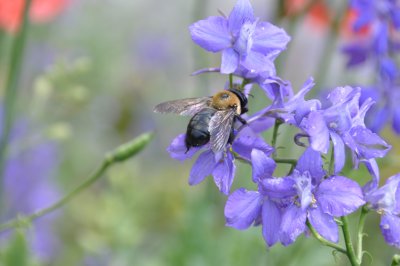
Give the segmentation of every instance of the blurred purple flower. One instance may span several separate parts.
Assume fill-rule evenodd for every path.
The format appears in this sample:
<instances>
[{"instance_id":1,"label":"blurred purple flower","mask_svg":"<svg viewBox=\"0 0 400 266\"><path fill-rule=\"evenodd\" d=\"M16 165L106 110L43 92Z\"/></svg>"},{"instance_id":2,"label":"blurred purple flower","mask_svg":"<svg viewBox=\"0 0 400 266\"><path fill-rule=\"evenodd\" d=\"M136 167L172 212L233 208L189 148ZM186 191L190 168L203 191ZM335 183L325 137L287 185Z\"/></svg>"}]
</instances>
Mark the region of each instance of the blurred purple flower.
<instances>
[{"instance_id":1,"label":"blurred purple flower","mask_svg":"<svg viewBox=\"0 0 400 266\"><path fill-rule=\"evenodd\" d=\"M51 178L59 162L57 144L50 142L44 142L34 146L25 147L16 145L19 143L25 143L23 139L28 131L27 126L20 122L12 133L12 144L15 148L20 149L12 153L6 164L4 179L5 206L3 220L7 220L14 217L19 214L30 214L39 209L46 207L59 198L59 192ZM35 221L34 225L29 232L29 240L36 255L42 260L48 260L54 257L59 246L59 242L52 229L57 213L52 213Z\"/></svg>"},{"instance_id":2,"label":"blurred purple flower","mask_svg":"<svg viewBox=\"0 0 400 266\"><path fill-rule=\"evenodd\" d=\"M306 220L308 219L317 232L327 239L334 242L338 242L338 231L334 217L343 216L355 211L364 204L363 195L361 189L357 183L343 176L334 176L324 179L325 173L322 167L323 162L319 153L309 148L302 155L292 175L281 178L266 178L259 180L259 191L248 191L242 188L232 193L229 197L225 207L226 225L241 230L245 229L261 220L263 235L267 245L271 246L279 241L284 245L288 245L294 242L298 236L306 230Z\"/></svg>"},{"instance_id":3,"label":"blurred purple flower","mask_svg":"<svg viewBox=\"0 0 400 266\"><path fill-rule=\"evenodd\" d=\"M381 230L386 242L390 245L394 246L400 249L400 173L391 177L386 181L385 185L366 194L366 199L369 208L373 209L378 212L381 216L381 221L380 226Z\"/></svg>"},{"instance_id":4,"label":"blurred purple flower","mask_svg":"<svg viewBox=\"0 0 400 266\"><path fill-rule=\"evenodd\" d=\"M253 73L269 71L274 71L273 61L284 48L291 38L281 29L267 22L260 22L254 15L253 8L248 0L238 0L228 18L221 16L213 16L192 24L189 28L193 41L206 50L212 52L222 52L221 73L228 74L233 73L241 66Z\"/></svg>"},{"instance_id":5,"label":"blurred purple flower","mask_svg":"<svg viewBox=\"0 0 400 266\"><path fill-rule=\"evenodd\" d=\"M210 148L209 144L199 147L193 147L186 152L185 138L185 134L181 134L175 138L167 149L171 157L181 161L192 158L198 151L202 150L202 152L198 157L192 167L189 177L189 185L196 185L203 181L207 176L212 175L215 183L221 192L228 195L234 178L236 169L234 151L242 159L252 163L253 165L253 179L257 180L263 172L260 168L264 169L266 163L274 168L275 164L268 156L272 153L273 149L254 133L248 128L241 131L232 144L232 149L229 146L224 154L215 154Z\"/></svg>"}]
</instances>

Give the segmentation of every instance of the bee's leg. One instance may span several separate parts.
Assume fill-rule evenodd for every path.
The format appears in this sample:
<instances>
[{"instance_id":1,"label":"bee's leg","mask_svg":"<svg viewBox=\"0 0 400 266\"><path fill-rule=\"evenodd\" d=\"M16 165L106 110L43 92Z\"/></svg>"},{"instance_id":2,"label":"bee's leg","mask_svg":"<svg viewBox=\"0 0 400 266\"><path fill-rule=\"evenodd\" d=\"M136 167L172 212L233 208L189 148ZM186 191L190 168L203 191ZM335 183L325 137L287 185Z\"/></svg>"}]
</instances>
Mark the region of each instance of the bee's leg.
<instances>
[{"instance_id":1,"label":"bee's leg","mask_svg":"<svg viewBox=\"0 0 400 266\"><path fill-rule=\"evenodd\" d=\"M235 118L239 121L244 125L248 124L247 123L247 121L245 119L238 115L235 115Z\"/></svg>"}]
</instances>

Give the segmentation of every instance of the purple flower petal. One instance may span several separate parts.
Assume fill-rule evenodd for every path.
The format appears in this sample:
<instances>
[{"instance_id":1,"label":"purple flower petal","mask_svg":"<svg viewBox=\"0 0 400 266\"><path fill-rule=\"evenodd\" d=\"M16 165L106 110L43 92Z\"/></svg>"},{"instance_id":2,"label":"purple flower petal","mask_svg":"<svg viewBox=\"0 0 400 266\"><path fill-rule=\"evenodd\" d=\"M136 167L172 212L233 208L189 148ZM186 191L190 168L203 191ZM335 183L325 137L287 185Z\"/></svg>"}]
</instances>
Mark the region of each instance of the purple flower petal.
<instances>
[{"instance_id":1,"label":"purple flower petal","mask_svg":"<svg viewBox=\"0 0 400 266\"><path fill-rule=\"evenodd\" d=\"M255 220L260 214L261 210L262 196L258 192L254 191L248 191L244 188L240 188L231 194L228 199L226 203L224 211L226 219L226 225L237 229L242 230L247 228L252 225Z\"/></svg>"},{"instance_id":2,"label":"purple flower petal","mask_svg":"<svg viewBox=\"0 0 400 266\"><path fill-rule=\"evenodd\" d=\"M281 226L280 231L281 229L281 234L280 238L283 245L286 246L294 242L298 236L304 232L306 227L305 227L307 212L299 208L295 205L292 205L286 209L282 217Z\"/></svg>"},{"instance_id":3,"label":"purple flower petal","mask_svg":"<svg viewBox=\"0 0 400 266\"><path fill-rule=\"evenodd\" d=\"M226 195L228 195L234 178L236 167L234 163L234 159L232 153L228 152L224 159L217 164L214 169L212 173L214 180L215 184L216 184L220 191Z\"/></svg>"},{"instance_id":4,"label":"purple flower petal","mask_svg":"<svg viewBox=\"0 0 400 266\"><path fill-rule=\"evenodd\" d=\"M252 170L252 174L253 182L257 182L262 179L267 178L271 178L274 171L276 167L276 164L274 160L270 158L262 151L257 149L253 149L251 153Z\"/></svg>"},{"instance_id":5,"label":"purple flower petal","mask_svg":"<svg viewBox=\"0 0 400 266\"><path fill-rule=\"evenodd\" d=\"M400 217L392 215L386 214L387 215L382 215L381 220L380 226L381 230L386 242L390 245L397 247L395 248L400 248Z\"/></svg>"},{"instance_id":6,"label":"purple flower petal","mask_svg":"<svg viewBox=\"0 0 400 266\"><path fill-rule=\"evenodd\" d=\"M374 209L378 211L382 211L393 214L398 214L400 210L400 201L399 203L400 195L400 173L391 177L386 181L385 185L376 190L369 192L366 196L366 200L372 207Z\"/></svg>"},{"instance_id":7,"label":"purple flower petal","mask_svg":"<svg viewBox=\"0 0 400 266\"><path fill-rule=\"evenodd\" d=\"M370 159L365 161L364 162L365 166L366 166L368 171L371 175L372 178L371 181L370 181L364 185L362 189L364 194L367 194L372 191L377 189L379 185L380 176L379 172L379 168L377 163L375 159Z\"/></svg>"},{"instance_id":8,"label":"purple flower petal","mask_svg":"<svg viewBox=\"0 0 400 266\"><path fill-rule=\"evenodd\" d=\"M218 52L231 46L231 35L228 28L228 23L226 19L222 17L213 16L203 20L197 22L192 24L189 28L191 35L193 41L198 45L208 51L214 52Z\"/></svg>"},{"instance_id":9,"label":"purple flower petal","mask_svg":"<svg viewBox=\"0 0 400 266\"><path fill-rule=\"evenodd\" d=\"M168 152L173 159L179 160L181 161L192 158L195 153L202 148L198 147L191 147L188 152L186 147L185 140L186 134L180 134L174 139L173 140L170 145L167 149Z\"/></svg>"},{"instance_id":10,"label":"purple flower petal","mask_svg":"<svg viewBox=\"0 0 400 266\"><path fill-rule=\"evenodd\" d=\"M315 196L323 212L328 214L332 216L338 217L346 215L351 213L357 210L361 206L365 203L361 189L359 185L354 181L342 176L332 176L321 183L316 191Z\"/></svg>"},{"instance_id":11,"label":"purple flower petal","mask_svg":"<svg viewBox=\"0 0 400 266\"><path fill-rule=\"evenodd\" d=\"M287 44L290 40L290 38L283 29L277 27L267 22L259 22L256 28L255 32L253 36L253 50L260 53L266 55L273 52L277 51L281 51L285 49Z\"/></svg>"},{"instance_id":12,"label":"purple flower petal","mask_svg":"<svg viewBox=\"0 0 400 266\"><path fill-rule=\"evenodd\" d=\"M334 174L336 174L340 172L343 168L345 163L345 148L344 143L340 136L333 132L331 132L330 135L332 142L334 150Z\"/></svg>"},{"instance_id":13,"label":"purple flower petal","mask_svg":"<svg viewBox=\"0 0 400 266\"><path fill-rule=\"evenodd\" d=\"M321 179L325 176L325 172L323 168L323 162L320 153L310 148L308 148L299 159L297 163L296 168L300 173L307 172L305 171L309 172L312 178L313 184L319 184Z\"/></svg>"},{"instance_id":14,"label":"purple flower petal","mask_svg":"<svg viewBox=\"0 0 400 266\"><path fill-rule=\"evenodd\" d=\"M222 54L221 65L221 73L225 74L229 74L234 72L237 68L239 63L239 56L237 52L232 48L228 48L228 49L223 50Z\"/></svg>"},{"instance_id":15,"label":"purple flower petal","mask_svg":"<svg viewBox=\"0 0 400 266\"><path fill-rule=\"evenodd\" d=\"M310 204L311 204L313 195L311 194L312 185L310 173L306 171L302 173L295 169L291 177L294 181L295 182L295 186L302 210L306 210Z\"/></svg>"},{"instance_id":16,"label":"purple flower petal","mask_svg":"<svg viewBox=\"0 0 400 266\"><path fill-rule=\"evenodd\" d=\"M267 75L273 75L275 72L275 66L273 62L269 57L257 52L253 51L246 56L245 55L244 61L242 58L241 62L242 66L243 66L251 72L254 73L266 72L270 74Z\"/></svg>"},{"instance_id":17,"label":"purple flower petal","mask_svg":"<svg viewBox=\"0 0 400 266\"><path fill-rule=\"evenodd\" d=\"M291 178L285 177L287 178L270 178L261 180L260 184L259 185L259 189L261 193L275 199L291 197L297 196L297 192L295 188L295 183L293 179Z\"/></svg>"},{"instance_id":18,"label":"purple flower petal","mask_svg":"<svg viewBox=\"0 0 400 266\"><path fill-rule=\"evenodd\" d=\"M253 8L248 0L238 0L236 4L230 14L228 19L229 21L229 30L234 34L236 34L241 28L244 23L250 21L248 22L252 22L255 21Z\"/></svg>"},{"instance_id":19,"label":"purple flower petal","mask_svg":"<svg viewBox=\"0 0 400 266\"><path fill-rule=\"evenodd\" d=\"M355 144L355 151L358 157L363 159L380 158L385 156L387 152L391 149L391 146L384 141L381 137L365 127L358 126L353 128L349 132L353 139Z\"/></svg>"},{"instance_id":20,"label":"purple flower petal","mask_svg":"<svg viewBox=\"0 0 400 266\"><path fill-rule=\"evenodd\" d=\"M262 232L264 239L268 246L271 246L275 244L279 239L279 231L281 223L281 214L280 210L276 204L269 200L265 200L262 207Z\"/></svg>"},{"instance_id":21,"label":"purple flower petal","mask_svg":"<svg viewBox=\"0 0 400 266\"><path fill-rule=\"evenodd\" d=\"M213 171L216 164L214 156L214 153L210 150L203 152L197 159L192 168L190 172L189 181L189 185L196 185L204 180L207 176L211 175L212 171Z\"/></svg>"},{"instance_id":22,"label":"purple flower petal","mask_svg":"<svg viewBox=\"0 0 400 266\"><path fill-rule=\"evenodd\" d=\"M319 234L329 241L337 243L338 241L338 227L333 217L327 214L322 212L320 208L316 207L318 208L310 208L308 217L311 224L316 230Z\"/></svg>"},{"instance_id":23,"label":"purple flower petal","mask_svg":"<svg viewBox=\"0 0 400 266\"><path fill-rule=\"evenodd\" d=\"M263 139L256 134L255 134L251 128L247 127L242 130L233 143L233 150L243 157L250 161L251 159L251 153L253 149L256 149L262 151L267 155L269 155L273 152L273 148L266 143Z\"/></svg>"},{"instance_id":24,"label":"purple flower petal","mask_svg":"<svg viewBox=\"0 0 400 266\"><path fill-rule=\"evenodd\" d=\"M306 131L310 136L311 147L315 150L326 154L328 152L329 146L329 130L321 113L317 112L311 112L309 115L306 123L304 123L304 127Z\"/></svg>"}]
</instances>

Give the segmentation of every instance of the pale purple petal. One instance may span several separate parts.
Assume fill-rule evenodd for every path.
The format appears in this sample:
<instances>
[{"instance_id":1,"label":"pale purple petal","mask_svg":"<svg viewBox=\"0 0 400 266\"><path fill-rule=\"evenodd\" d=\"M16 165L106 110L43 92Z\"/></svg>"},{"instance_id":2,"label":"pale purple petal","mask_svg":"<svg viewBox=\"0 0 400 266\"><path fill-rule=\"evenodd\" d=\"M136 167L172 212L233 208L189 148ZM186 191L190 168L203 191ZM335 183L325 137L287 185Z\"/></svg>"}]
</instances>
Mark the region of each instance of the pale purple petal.
<instances>
[{"instance_id":1,"label":"pale purple petal","mask_svg":"<svg viewBox=\"0 0 400 266\"><path fill-rule=\"evenodd\" d=\"M323 212L328 214L332 216L338 217L346 215L351 213L357 210L361 206L365 203L361 189L359 185L354 181L345 177L341 176L333 176L323 181L319 186L315 194L316 199L320 206Z\"/></svg>"},{"instance_id":2,"label":"pale purple petal","mask_svg":"<svg viewBox=\"0 0 400 266\"><path fill-rule=\"evenodd\" d=\"M167 149L168 152L173 159L179 160L181 161L192 158L195 153L202 148L198 147L191 147L188 152L186 147L185 140L186 134L180 134L174 139L173 140L170 145Z\"/></svg>"},{"instance_id":3,"label":"pale purple petal","mask_svg":"<svg viewBox=\"0 0 400 266\"><path fill-rule=\"evenodd\" d=\"M400 217L393 215L385 214L387 215L382 215L381 220L380 226L381 230L386 242L390 245L395 246L395 247L400 249Z\"/></svg>"},{"instance_id":4,"label":"pale purple petal","mask_svg":"<svg viewBox=\"0 0 400 266\"><path fill-rule=\"evenodd\" d=\"M380 158L385 156L387 152L391 149L391 146L384 141L381 137L365 127L358 126L353 128L349 132L353 139L356 147L355 152L357 153L358 157L363 159Z\"/></svg>"},{"instance_id":5,"label":"pale purple petal","mask_svg":"<svg viewBox=\"0 0 400 266\"><path fill-rule=\"evenodd\" d=\"M319 234L329 241L337 243L338 241L338 227L333 217L327 214L322 212L321 209L317 207L318 208L310 208L309 211L308 217L311 224Z\"/></svg>"},{"instance_id":6,"label":"pale purple petal","mask_svg":"<svg viewBox=\"0 0 400 266\"><path fill-rule=\"evenodd\" d=\"M310 136L311 147L315 150L326 154L328 152L329 146L329 130L326 124L322 114L318 112L311 112L308 117L307 121L303 124L305 130Z\"/></svg>"},{"instance_id":7,"label":"pale purple petal","mask_svg":"<svg viewBox=\"0 0 400 266\"><path fill-rule=\"evenodd\" d=\"M377 163L375 159L370 159L365 161L364 162L365 166L366 166L368 171L371 175L371 181L370 181L364 185L362 189L363 189L364 194L366 194L378 188L379 184L380 177L378 164Z\"/></svg>"},{"instance_id":8,"label":"pale purple petal","mask_svg":"<svg viewBox=\"0 0 400 266\"><path fill-rule=\"evenodd\" d=\"M273 75L275 72L275 66L273 62L269 57L264 55L253 51L247 55L244 59L241 59L240 63L247 69L251 72L256 73L265 72L270 74L265 74L267 75Z\"/></svg>"},{"instance_id":9,"label":"pale purple petal","mask_svg":"<svg viewBox=\"0 0 400 266\"><path fill-rule=\"evenodd\" d=\"M301 173L308 171L312 177L312 181L314 185L319 184L321 179L325 176L325 172L323 168L323 162L320 153L308 147L298 161L295 169L296 169Z\"/></svg>"},{"instance_id":10,"label":"pale purple petal","mask_svg":"<svg viewBox=\"0 0 400 266\"><path fill-rule=\"evenodd\" d=\"M254 191L248 191L244 188L240 188L231 194L228 199L226 203L224 211L226 219L226 225L237 229L242 230L247 228L252 225L255 220L260 214L261 211L262 197L258 192Z\"/></svg>"},{"instance_id":11,"label":"pale purple petal","mask_svg":"<svg viewBox=\"0 0 400 266\"><path fill-rule=\"evenodd\" d=\"M228 152L224 159L217 164L214 169L212 173L214 180L215 184L216 184L220 191L226 195L228 195L234 178L236 167L234 163L234 159L232 153Z\"/></svg>"},{"instance_id":12,"label":"pale purple petal","mask_svg":"<svg viewBox=\"0 0 400 266\"><path fill-rule=\"evenodd\" d=\"M297 193L294 180L291 178L285 177L287 178L270 178L261 180L259 184L259 188L260 192L264 195L266 195L272 198L282 198L293 197L297 195Z\"/></svg>"},{"instance_id":13,"label":"pale purple petal","mask_svg":"<svg viewBox=\"0 0 400 266\"><path fill-rule=\"evenodd\" d=\"M246 22L251 22L255 21L253 8L248 0L238 0L236 4L230 14L228 19L229 23L229 30L234 34L236 34L240 29L242 25Z\"/></svg>"},{"instance_id":14,"label":"pale purple petal","mask_svg":"<svg viewBox=\"0 0 400 266\"><path fill-rule=\"evenodd\" d=\"M251 152L253 149L257 149L264 152L266 155L270 155L273 151L273 148L266 143L265 143L264 139L255 133L253 131L250 127L245 127L247 128L242 129L239 135L238 135L233 143L233 150L238 153L241 157L245 158L250 161L251 159Z\"/></svg>"},{"instance_id":15,"label":"pale purple petal","mask_svg":"<svg viewBox=\"0 0 400 266\"><path fill-rule=\"evenodd\" d=\"M262 151L257 149L253 149L251 153L252 173L253 182L257 182L262 179L267 178L271 178L274 171L276 167L276 164L274 160L269 157Z\"/></svg>"},{"instance_id":16,"label":"pale purple petal","mask_svg":"<svg viewBox=\"0 0 400 266\"><path fill-rule=\"evenodd\" d=\"M202 153L197 159L192 168L190 172L189 181L189 185L195 185L203 181L205 177L211 175L212 171L213 171L216 164L214 156L214 153L210 150Z\"/></svg>"},{"instance_id":17,"label":"pale purple petal","mask_svg":"<svg viewBox=\"0 0 400 266\"><path fill-rule=\"evenodd\" d=\"M223 50L222 54L221 65L221 73L226 74L230 74L234 72L237 68L239 63L239 56L237 52L232 48L228 48L228 49Z\"/></svg>"},{"instance_id":18,"label":"pale purple petal","mask_svg":"<svg viewBox=\"0 0 400 266\"><path fill-rule=\"evenodd\" d=\"M222 17L212 16L204 20L201 20L193 24L189 28L192 39L196 44L208 51L214 52L218 52L231 46L231 35L228 28L228 23L226 19Z\"/></svg>"},{"instance_id":19,"label":"pale purple petal","mask_svg":"<svg viewBox=\"0 0 400 266\"><path fill-rule=\"evenodd\" d=\"M306 210L310 204L311 204L313 195L311 194L312 185L310 173L306 171L302 173L295 169L291 177L294 181L295 182L295 186L302 210Z\"/></svg>"},{"instance_id":20,"label":"pale purple petal","mask_svg":"<svg viewBox=\"0 0 400 266\"><path fill-rule=\"evenodd\" d=\"M269 200L265 200L262 206L262 232L264 239L268 246L271 246L275 244L279 239L279 231L281 223L281 214L280 210L277 205L273 202Z\"/></svg>"},{"instance_id":21,"label":"pale purple petal","mask_svg":"<svg viewBox=\"0 0 400 266\"><path fill-rule=\"evenodd\" d=\"M399 204L400 177L400 173L391 177L386 181L385 185L376 190L372 191L366 195L366 201L370 204L373 209L393 214L397 214L400 210Z\"/></svg>"},{"instance_id":22,"label":"pale purple petal","mask_svg":"<svg viewBox=\"0 0 400 266\"><path fill-rule=\"evenodd\" d=\"M277 27L267 22L258 22L255 32L253 36L253 50L260 53L266 55L276 50L281 51L285 49L287 44L290 40L290 38L283 29Z\"/></svg>"},{"instance_id":23,"label":"pale purple petal","mask_svg":"<svg viewBox=\"0 0 400 266\"><path fill-rule=\"evenodd\" d=\"M280 230L281 234L280 239L283 245L286 246L294 242L298 236L304 232L306 227L306 220L307 212L299 208L295 205L292 205L286 209L282 217L281 226Z\"/></svg>"},{"instance_id":24,"label":"pale purple petal","mask_svg":"<svg viewBox=\"0 0 400 266\"><path fill-rule=\"evenodd\" d=\"M333 144L334 154L334 174L336 174L340 172L343 168L345 163L345 148L344 143L340 136L333 132L330 132L330 136Z\"/></svg>"}]
</instances>

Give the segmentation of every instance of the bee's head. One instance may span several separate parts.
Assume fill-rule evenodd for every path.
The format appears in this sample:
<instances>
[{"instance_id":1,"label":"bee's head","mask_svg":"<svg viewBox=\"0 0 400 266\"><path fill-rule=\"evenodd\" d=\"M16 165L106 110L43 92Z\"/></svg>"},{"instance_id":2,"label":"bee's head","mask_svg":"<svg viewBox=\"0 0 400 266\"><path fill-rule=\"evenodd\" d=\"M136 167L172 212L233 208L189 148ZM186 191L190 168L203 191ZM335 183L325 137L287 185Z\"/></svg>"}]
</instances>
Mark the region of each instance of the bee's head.
<instances>
[{"instance_id":1,"label":"bee's head","mask_svg":"<svg viewBox=\"0 0 400 266\"><path fill-rule=\"evenodd\" d=\"M237 96L240 101L241 109L241 113L239 114L243 114L247 112L248 110L247 106L248 104L248 100L246 96L242 91L235 88L230 88L232 89L227 90L233 93Z\"/></svg>"},{"instance_id":2,"label":"bee's head","mask_svg":"<svg viewBox=\"0 0 400 266\"><path fill-rule=\"evenodd\" d=\"M235 109L237 114L239 115L244 113L248 111L247 106L247 99L244 94L240 91L235 89L229 89L231 90L227 90L221 91L215 94L212 98L212 106L217 109L220 110L225 110L230 108L234 108Z\"/></svg>"}]
</instances>

